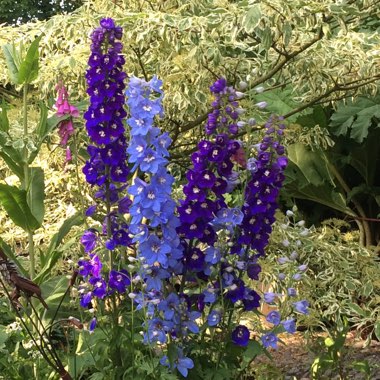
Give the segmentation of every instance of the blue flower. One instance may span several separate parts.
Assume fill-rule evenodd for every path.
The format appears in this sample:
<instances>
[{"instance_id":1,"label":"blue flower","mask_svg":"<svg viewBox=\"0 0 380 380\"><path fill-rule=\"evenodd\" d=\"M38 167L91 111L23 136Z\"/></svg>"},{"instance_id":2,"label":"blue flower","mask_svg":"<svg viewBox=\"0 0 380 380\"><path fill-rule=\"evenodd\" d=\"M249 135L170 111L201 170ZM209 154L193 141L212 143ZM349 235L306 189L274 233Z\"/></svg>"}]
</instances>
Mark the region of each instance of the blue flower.
<instances>
[{"instance_id":1,"label":"blue flower","mask_svg":"<svg viewBox=\"0 0 380 380\"><path fill-rule=\"evenodd\" d=\"M274 310L270 312L269 312L266 317L266 320L270 323L274 324L276 326L280 323L281 317L279 312Z\"/></svg>"},{"instance_id":2,"label":"blue flower","mask_svg":"<svg viewBox=\"0 0 380 380\"><path fill-rule=\"evenodd\" d=\"M306 300L300 300L302 301L298 301L294 303L293 304L294 308L295 306L296 311L302 314L307 314L309 313L308 309L309 305L309 302Z\"/></svg>"},{"instance_id":3,"label":"blue flower","mask_svg":"<svg viewBox=\"0 0 380 380\"><path fill-rule=\"evenodd\" d=\"M91 321L89 327L89 332L92 333L94 331L97 324L97 320L95 316Z\"/></svg>"},{"instance_id":4,"label":"blue flower","mask_svg":"<svg viewBox=\"0 0 380 380\"><path fill-rule=\"evenodd\" d=\"M209 314L207 318L208 324L210 326L215 326L220 322L221 318L221 312L216 310L212 310Z\"/></svg>"},{"instance_id":5,"label":"blue flower","mask_svg":"<svg viewBox=\"0 0 380 380\"><path fill-rule=\"evenodd\" d=\"M178 357L173 363L171 368L174 369L178 369L182 376L187 377L188 373L188 370L193 368L194 364L193 360L187 357L184 357L182 353L179 354L182 355ZM160 363L165 366L170 367L170 363L168 358L165 354L160 360Z\"/></svg>"},{"instance_id":6,"label":"blue flower","mask_svg":"<svg viewBox=\"0 0 380 380\"><path fill-rule=\"evenodd\" d=\"M248 329L246 326L240 325L233 330L231 337L232 335L232 340L236 345L243 346L247 346L247 345L249 341L250 334Z\"/></svg>"},{"instance_id":7,"label":"blue flower","mask_svg":"<svg viewBox=\"0 0 380 380\"><path fill-rule=\"evenodd\" d=\"M273 333L270 333L263 335L261 338L262 343L265 348L271 347L275 349L277 349L277 344L278 340L277 336Z\"/></svg>"},{"instance_id":8,"label":"blue flower","mask_svg":"<svg viewBox=\"0 0 380 380\"><path fill-rule=\"evenodd\" d=\"M94 250L98 239L96 233L95 234L94 230L87 230L87 232L86 230L82 236L81 241L81 242L84 247L85 252L90 252Z\"/></svg>"},{"instance_id":9,"label":"blue flower","mask_svg":"<svg viewBox=\"0 0 380 380\"><path fill-rule=\"evenodd\" d=\"M286 331L287 332L291 334L295 333L296 331L296 324L294 319L291 319L283 321L281 323Z\"/></svg>"},{"instance_id":10,"label":"blue flower","mask_svg":"<svg viewBox=\"0 0 380 380\"><path fill-rule=\"evenodd\" d=\"M155 235L151 234L148 239L144 242L140 244L141 255L145 258L148 265L152 265L157 262L158 263L165 267L167 264L168 259L167 256L171 249L170 245L166 241L162 240Z\"/></svg>"},{"instance_id":11,"label":"blue flower","mask_svg":"<svg viewBox=\"0 0 380 380\"><path fill-rule=\"evenodd\" d=\"M167 320L172 320L176 311L177 310L180 303L179 298L176 293L171 293L166 299L162 300L158 306L158 309L164 314L164 318Z\"/></svg>"},{"instance_id":12,"label":"blue flower","mask_svg":"<svg viewBox=\"0 0 380 380\"><path fill-rule=\"evenodd\" d=\"M271 292L267 292L265 293L264 294L264 301L269 304L271 304L275 301L278 296L278 294Z\"/></svg>"},{"instance_id":13,"label":"blue flower","mask_svg":"<svg viewBox=\"0 0 380 380\"><path fill-rule=\"evenodd\" d=\"M176 367L178 370L182 375L182 376L187 377L188 373L188 370L193 368L194 367L194 363L192 359L186 357L182 357L177 359Z\"/></svg>"}]
</instances>

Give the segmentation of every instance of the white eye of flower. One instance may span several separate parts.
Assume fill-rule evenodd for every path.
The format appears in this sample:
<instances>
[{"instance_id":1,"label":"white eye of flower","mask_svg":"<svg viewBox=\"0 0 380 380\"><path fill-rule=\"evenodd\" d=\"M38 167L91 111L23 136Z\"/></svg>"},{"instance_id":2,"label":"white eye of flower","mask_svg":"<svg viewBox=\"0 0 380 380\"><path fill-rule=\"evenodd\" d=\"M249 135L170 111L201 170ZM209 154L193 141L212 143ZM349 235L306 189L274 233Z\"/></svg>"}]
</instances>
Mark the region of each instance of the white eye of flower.
<instances>
[{"instance_id":1,"label":"white eye of flower","mask_svg":"<svg viewBox=\"0 0 380 380\"><path fill-rule=\"evenodd\" d=\"M190 226L190 230L194 230L198 227L194 224L193 224Z\"/></svg>"}]
</instances>

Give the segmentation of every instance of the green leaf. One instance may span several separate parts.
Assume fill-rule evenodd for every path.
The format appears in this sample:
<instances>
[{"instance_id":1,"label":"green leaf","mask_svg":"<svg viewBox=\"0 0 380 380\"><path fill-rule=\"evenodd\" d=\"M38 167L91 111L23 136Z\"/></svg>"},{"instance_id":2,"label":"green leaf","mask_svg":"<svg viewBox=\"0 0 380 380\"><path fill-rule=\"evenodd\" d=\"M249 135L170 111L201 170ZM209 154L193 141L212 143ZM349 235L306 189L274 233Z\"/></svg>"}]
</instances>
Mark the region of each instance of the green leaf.
<instances>
[{"instance_id":1,"label":"green leaf","mask_svg":"<svg viewBox=\"0 0 380 380\"><path fill-rule=\"evenodd\" d=\"M247 348L243 353L243 361L248 362L249 362L255 358L257 356L258 356L264 352L263 348L258 341L249 341Z\"/></svg>"},{"instance_id":2,"label":"green leaf","mask_svg":"<svg viewBox=\"0 0 380 380\"><path fill-rule=\"evenodd\" d=\"M6 133L8 133L9 129L9 122L7 114L7 106L5 101L3 97L2 104L2 108L0 118L0 130Z\"/></svg>"},{"instance_id":3,"label":"green leaf","mask_svg":"<svg viewBox=\"0 0 380 380\"><path fill-rule=\"evenodd\" d=\"M376 128L370 132L370 137L365 140L362 144L358 145L354 143L350 149L349 164L357 170L357 171L362 177L367 185L371 186L375 184L377 179L378 165L378 158L380 154L380 145L378 142L380 138L380 128Z\"/></svg>"},{"instance_id":4,"label":"green leaf","mask_svg":"<svg viewBox=\"0 0 380 380\"><path fill-rule=\"evenodd\" d=\"M14 174L15 174L21 179L23 178L24 174L22 167L23 163L22 157L19 151L13 146L13 142L6 133L0 131L0 155Z\"/></svg>"},{"instance_id":5,"label":"green leaf","mask_svg":"<svg viewBox=\"0 0 380 380\"><path fill-rule=\"evenodd\" d=\"M46 253L44 255L47 259L36 278L34 279L37 284L43 283L48 276L54 266L62 255L62 251L57 249L62 242L65 237L70 231L73 226L80 225L83 223L83 218L81 214L77 213L66 220L63 223L56 234L54 234L51 241Z\"/></svg>"},{"instance_id":6,"label":"green leaf","mask_svg":"<svg viewBox=\"0 0 380 380\"><path fill-rule=\"evenodd\" d=\"M7 44L2 46L2 48L5 58L8 70L8 72L10 79L13 84L20 84L19 79L19 67L18 69L19 54L16 49L14 44Z\"/></svg>"},{"instance_id":7,"label":"green leaf","mask_svg":"<svg viewBox=\"0 0 380 380\"><path fill-rule=\"evenodd\" d=\"M368 132L374 118L380 118L380 109L379 98L373 100L371 99L361 97L354 102L350 101L346 104L342 103L338 106L337 110L331 117L330 127L334 128L332 132L337 136L349 134L350 137L359 143L362 143L364 139L368 136Z\"/></svg>"},{"instance_id":8,"label":"green leaf","mask_svg":"<svg viewBox=\"0 0 380 380\"><path fill-rule=\"evenodd\" d=\"M24 59L21 63L19 70L18 78L20 84L28 84L37 78L38 74L39 66L39 53L38 49L39 47L39 43L43 35L38 36L31 44Z\"/></svg>"},{"instance_id":9,"label":"green leaf","mask_svg":"<svg viewBox=\"0 0 380 380\"><path fill-rule=\"evenodd\" d=\"M356 304L352 303L348 303L347 306L352 311L357 314L361 316L366 317L367 315L366 311L361 308L361 307Z\"/></svg>"},{"instance_id":10,"label":"green leaf","mask_svg":"<svg viewBox=\"0 0 380 380\"><path fill-rule=\"evenodd\" d=\"M378 340L380 340L380 321L377 321L375 324L374 329L374 333Z\"/></svg>"},{"instance_id":11,"label":"green leaf","mask_svg":"<svg viewBox=\"0 0 380 380\"><path fill-rule=\"evenodd\" d=\"M285 173L286 178L285 183L285 190L289 196L301 199L305 199L325 205L351 216L357 216L355 212L346 205L346 200L343 194L336 191L332 185L328 183L324 183L323 185L317 186L307 183L307 180L303 174L296 165L290 161Z\"/></svg>"},{"instance_id":12,"label":"green leaf","mask_svg":"<svg viewBox=\"0 0 380 380\"><path fill-rule=\"evenodd\" d=\"M40 227L43 221L45 212L44 202L45 198L44 172L40 167L39 167L30 167L29 170L29 182L27 185L27 201L30 209L33 215L38 222Z\"/></svg>"},{"instance_id":13,"label":"green leaf","mask_svg":"<svg viewBox=\"0 0 380 380\"><path fill-rule=\"evenodd\" d=\"M305 145L301 143L296 143L288 146L288 156L289 160L293 162L297 166L304 176L306 180L306 184L311 184L315 186L319 186L326 182L333 184L333 177L328 168L326 160L326 156L321 152L316 151L312 151Z\"/></svg>"},{"instance_id":14,"label":"green leaf","mask_svg":"<svg viewBox=\"0 0 380 380\"><path fill-rule=\"evenodd\" d=\"M6 211L9 216L16 225L22 228L26 231L33 231L37 229L40 225L31 212L27 202L27 194L25 190L21 190L16 187L0 184L0 202Z\"/></svg>"},{"instance_id":15,"label":"green leaf","mask_svg":"<svg viewBox=\"0 0 380 380\"><path fill-rule=\"evenodd\" d=\"M40 102L39 104L40 112L40 118L38 124L36 128L36 134L40 140L43 140L46 134L47 126L47 121L48 109L44 103Z\"/></svg>"},{"instance_id":16,"label":"green leaf","mask_svg":"<svg viewBox=\"0 0 380 380\"><path fill-rule=\"evenodd\" d=\"M359 371L368 375L370 375L371 371L371 369L368 361L366 360L362 360L364 361L354 361L351 365L355 370Z\"/></svg>"},{"instance_id":17,"label":"green leaf","mask_svg":"<svg viewBox=\"0 0 380 380\"><path fill-rule=\"evenodd\" d=\"M11 171L16 175L18 176L20 180L22 180L24 176L24 173L21 167L7 154L1 151L0 152L0 156L8 166Z\"/></svg>"},{"instance_id":18,"label":"green leaf","mask_svg":"<svg viewBox=\"0 0 380 380\"><path fill-rule=\"evenodd\" d=\"M327 119L324 108L320 106L317 106L313 108L313 112L309 114L300 116L296 119L296 123L301 125L304 126L312 128L318 125L323 128L327 127L328 126Z\"/></svg>"},{"instance_id":19,"label":"green leaf","mask_svg":"<svg viewBox=\"0 0 380 380\"><path fill-rule=\"evenodd\" d=\"M330 337L327 337L324 342L326 347L331 347L335 344L334 340Z\"/></svg>"},{"instance_id":20,"label":"green leaf","mask_svg":"<svg viewBox=\"0 0 380 380\"><path fill-rule=\"evenodd\" d=\"M297 102L293 101L294 95L291 88L289 87L283 89L278 89L267 91L257 95L256 98L258 102L264 101L268 103L266 109L278 115L285 115L297 107ZM295 121L299 115L296 114L287 118L291 123ZM271 37L264 34L263 37L271 40Z\"/></svg>"},{"instance_id":21,"label":"green leaf","mask_svg":"<svg viewBox=\"0 0 380 380\"><path fill-rule=\"evenodd\" d=\"M249 9L244 19L243 24L245 28L248 33L252 32L258 25L262 17L261 8L260 4L253 4Z\"/></svg>"}]
</instances>

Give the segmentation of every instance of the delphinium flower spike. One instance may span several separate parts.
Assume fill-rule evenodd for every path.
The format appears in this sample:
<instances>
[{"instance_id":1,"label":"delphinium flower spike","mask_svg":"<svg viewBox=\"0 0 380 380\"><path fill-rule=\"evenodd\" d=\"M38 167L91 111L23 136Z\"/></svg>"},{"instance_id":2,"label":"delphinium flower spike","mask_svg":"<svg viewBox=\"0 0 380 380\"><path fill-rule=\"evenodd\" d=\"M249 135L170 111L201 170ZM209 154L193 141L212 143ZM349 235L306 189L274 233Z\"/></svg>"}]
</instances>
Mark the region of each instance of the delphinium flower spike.
<instances>
[{"instance_id":1,"label":"delphinium flower spike","mask_svg":"<svg viewBox=\"0 0 380 380\"><path fill-rule=\"evenodd\" d=\"M100 21L100 26L93 31L91 37L91 53L88 63L89 67L86 74L90 104L88 110L84 115L90 143L87 149L89 157L83 169L87 181L90 185L98 187L95 196L98 200L98 205L91 206L87 212L87 216L93 216L96 211L102 222L102 228L91 228L84 233L81 240L85 253L90 256L79 261L80 273L88 282L81 289L81 306L90 307L93 297L101 299L114 292L124 293L131 282L127 271L118 269L114 264L115 248L129 246L132 242L122 214L128 213L131 202L125 192L127 179L129 171L126 160L126 153L127 145L125 134L124 118L128 115L124 109L125 98L123 93L125 86L124 81L126 74L121 70L125 61L121 53L122 45L119 41L122 36L122 28L116 25L112 19L105 18ZM103 260L104 255L109 257L108 263ZM108 249L107 255L101 253Z\"/></svg>"}]
</instances>

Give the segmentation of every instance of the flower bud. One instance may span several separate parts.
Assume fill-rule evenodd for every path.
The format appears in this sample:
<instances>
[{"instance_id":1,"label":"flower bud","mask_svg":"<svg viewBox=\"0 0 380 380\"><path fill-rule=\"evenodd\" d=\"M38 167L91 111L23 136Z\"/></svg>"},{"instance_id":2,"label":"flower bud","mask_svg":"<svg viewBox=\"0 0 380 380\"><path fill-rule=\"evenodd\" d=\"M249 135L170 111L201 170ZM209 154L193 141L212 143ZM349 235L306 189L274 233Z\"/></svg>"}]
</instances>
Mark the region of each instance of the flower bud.
<instances>
[{"instance_id":1,"label":"flower bud","mask_svg":"<svg viewBox=\"0 0 380 380\"><path fill-rule=\"evenodd\" d=\"M247 89L248 85L245 81L240 81L238 86L240 90L244 91L245 90Z\"/></svg>"},{"instance_id":2,"label":"flower bud","mask_svg":"<svg viewBox=\"0 0 380 380\"><path fill-rule=\"evenodd\" d=\"M267 102L263 101L259 102L255 104L258 108L263 109L267 107Z\"/></svg>"}]
</instances>

